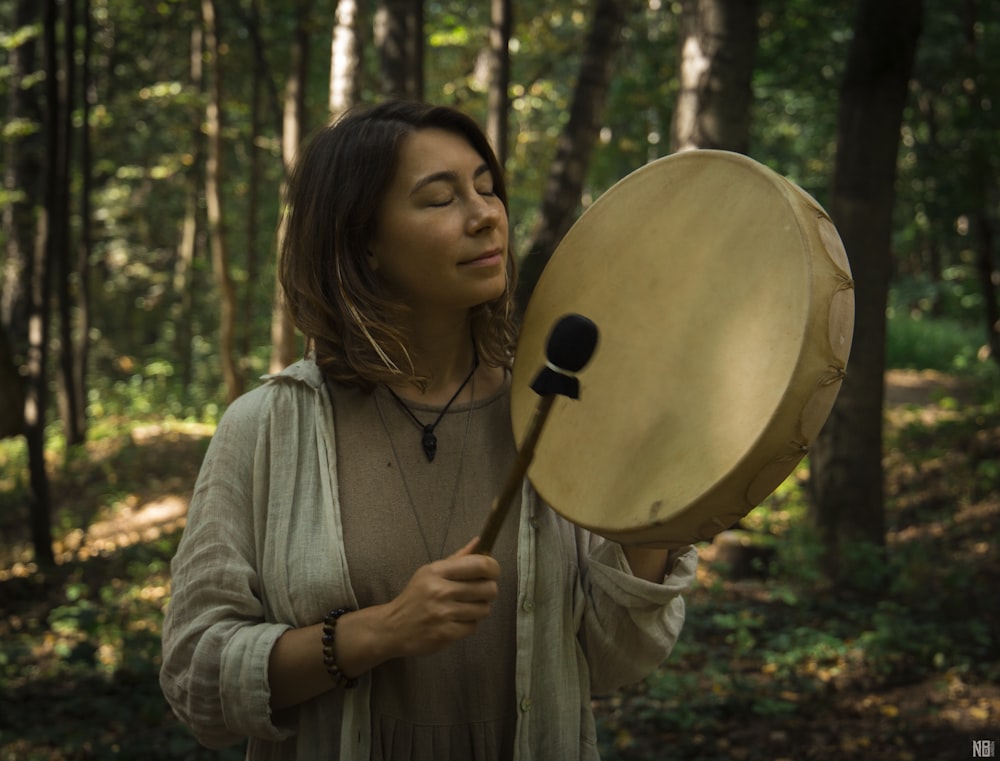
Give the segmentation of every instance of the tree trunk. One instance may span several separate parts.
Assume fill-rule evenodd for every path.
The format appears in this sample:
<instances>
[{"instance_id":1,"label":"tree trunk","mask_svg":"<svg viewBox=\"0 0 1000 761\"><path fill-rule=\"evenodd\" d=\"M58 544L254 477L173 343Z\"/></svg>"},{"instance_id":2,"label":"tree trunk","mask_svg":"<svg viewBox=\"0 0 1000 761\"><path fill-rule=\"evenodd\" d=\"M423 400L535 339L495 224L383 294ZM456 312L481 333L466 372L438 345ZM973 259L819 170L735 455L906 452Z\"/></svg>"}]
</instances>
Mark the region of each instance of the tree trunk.
<instances>
[{"instance_id":1,"label":"tree trunk","mask_svg":"<svg viewBox=\"0 0 1000 761\"><path fill-rule=\"evenodd\" d=\"M995 239L990 209L995 190L996 177L991 158L992 144L982 139L983 130L972 130L969 139L970 149L965 153L971 165L968 174L972 179L975 209L972 214L977 232L976 265L984 302L986 349L995 362L1000 363L1000 301L997 296L1000 285L1000 271L996 268ZM984 20L977 18L977 3L973 0L966 0L962 17L965 42L963 51L968 74L964 90L969 112L978 123L989 124L988 115L983 113L988 87L984 73L984 65L975 27Z\"/></svg>"},{"instance_id":2,"label":"tree trunk","mask_svg":"<svg viewBox=\"0 0 1000 761\"><path fill-rule=\"evenodd\" d=\"M7 336L6 330L0 325L0 439L24 434L24 390L22 380L17 369Z\"/></svg>"},{"instance_id":3,"label":"tree trunk","mask_svg":"<svg viewBox=\"0 0 1000 761\"><path fill-rule=\"evenodd\" d=\"M266 64L262 58L256 57L251 77L249 165L248 191L246 259L246 286L243 291L241 312L243 328L240 344L240 355L247 358L255 345L253 333L254 317L258 302L259 259L258 232L260 213L260 196L262 165L262 151L259 144L262 131L262 97L263 83L266 76ZM259 0L250 0L250 15L255 26L259 26Z\"/></svg>"},{"instance_id":4,"label":"tree trunk","mask_svg":"<svg viewBox=\"0 0 1000 761\"><path fill-rule=\"evenodd\" d=\"M267 92L273 124L276 131L280 132L282 123L282 106L277 84L272 72L275 68L269 63L269 59L260 28L260 11L255 2L249 13L243 13L242 6L238 4L229 6L232 11L237 14L245 27L252 44L254 59L261 81Z\"/></svg>"},{"instance_id":5,"label":"tree trunk","mask_svg":"<svg viewBox=\"0 0 1000 761\"><path fill-rule=\"evenodd\" d=\"M510 74L511 64L509 46L513 24L511 0L491 0L491 22L489 38L489 59L488 106L486 131L501 166L505 166L508 154L508 121Z\"/></svg>"},{"instance_id":6,"label":"tree trunk","mask_svg":"<svg viewBox=\"0 0 1000 761\"><path fill-rule=\"evenodd\" d=\"M338 118L359 101L361 88L361 59L363 44L359 29L360 14L357 0L337 0L336 20L331 40L330 83L328 105L331 119Z\"/></svg>"},{"instance_id":7,"label":"tree trunk","mask_svg":"<svg viewBox=\"0 0 1000 761\"><path fill-rule=\"evenodd\" d=\"M56 0L46 0L44 7L43 38L46 77L45 88L46 116L44 123L46 146L44 206L39 215L31 275L31 298L29 318L26 389L24 418L29 462L29 478L32 495L30 509L31 534L36 562L43 566L54 566L54 553L52 545L52 505L45 456L46 413L48 401L47 376L51 286L51 262L55 254L50 220L57 203L57 177L59 86L55 73L58 65L57 44L58 10Z\"/></svg>"},{"instance_id":8,"label":"tree trunk","mask_svg":"<svg viewBox=\"0 0 1000 761\"><path fill-rule=\"evenodd\" d=\"M717 149L746 153L749 146L751 104L752 100L751 80L758 43L758 0L683 0L681 20L679 75L681 84L672 127L672 151L695 149Z\"/></svg>"},{"instance_id":9,"label":"tree trunk","mask_svg":"<svg viewBox=\"0 0 1000 761\"><path fill-rule=\"evenodd\" d=\"M222 206L222 117L221 112L222 92L221 64L215 0L201 0L206 50L210 64L208 68L210 82L206 110L207 155L206 160L206 208L213 272L220 294L220 333L219 337L220 357L226 389L227 404L242 394L242 380L235 361L235 328L237 301L229 269L229 258Z\"/></svg>"},{"instance_id":10,"label":"tree trunk","mask_svg":"<svg viewBox=\"0 0 1000 761\"><path fill-rule=\"evenodd\" d=\"M89 339L91 322L90 265L92 251L92 211L93 165L90 120L91 109L97 102L96 88L91 77L91 64L93 44L93 20L91 14L91 0L82 0L83 34L83 47L81 61L82 102L81 107L82 126L80 141L80 170L81 182L79 215L80 221L76 265L77 291L76 305L77 309L76 338L73 355L73 387L76 397L74 407L77 417L76 427L82 439L86 436L88 424L87 408L88 390Z\"/></svg>"},{"instance_id":11,"label":"tree trunk","mask_svg":"<svg viewBox=\"0 0 1000 761\"><path fill-rule=\"evenodd\" d=\"M418 100L423 99L424 81L423 63L424 47L424 19L423 0L379 0L375 21L375 43L379 52L382 92L385 97Z\"/></svg>"},{"instance_id":12,"label":"tree trunk","mask_svg":"<svg viewBox=\"0 0 1000 761\"><path fill-rule=\"evenodd\" d=\"M929 225L920 248L911 253L911 265L909 274L926 276L932 285L929 296L930 302L928 313L933 319L943 316L943 264L941 232L938 225ZM936 95L925 90L919 96L915 105L920 117L927 125L926 151L929 155L931 164L944 165L947 161L947 148L942 146L939 136L940 129L938 123ZM934 189L919 199L926 209L927 216L931 219L942 219L947 214L940 194Z\"/></svg>"},{"instance_id":13,"label":"tree trunk","mask_svg":"<svg viewBox=\"0 0 1000 761\"><path fill-rule=\"evenodd\" d=\"M3 187L9 198L0 211L0 237L3 241L2 289L0 293L0 323L7 329L11 352L16 362L23 358L27 350L28 316L31 298L30 277L36 218L35 210L41 203L43 169L41 163L42 147L39 135L11 136L4 141ZM41 86L27 87L24 83L36 69L36 38L30 36L8 51L7 124L41 121L42 117L38 101ZM15 10L14 29L21 30L39 22L39 5L31 0L18 0Z\"/></svg>"},{"instance_id":14,"label":"tree trunk","mask_svg":"<svg viewBox=\"0 0 1000 761\"><path fill-rule=\"evenodd\" d=\"M306 86L308 82L308 56L309 47L308 22L311 10L311 3L301 2L297 5L296 28L293 35L290 56L290 68L285 89L282 135L282 155L286 176L292 165L306 130ZM285 307L284 295L276 278L272 316L270 372L279 372L298 358L295 328ZM278 230L278 248L279 256L284 233L283 227ZM283 182L280 196L283 202L285 192Z\"/></svg>"},{"instance_id":15,"label":"tree trunk","mask_svg":"<svg viewBox=\"0 0 1000 761\"><path fill-rule=\"evenodd\" d=\"M184 182L186 192L185 205L173 275L173 288L176 301L173 317L175 326L175 352L181 367L180 375L183 388L188 389L193 381L192 328L194 302L193 271L199 247L199 210L203 180L199 173L204 152L204 141L201 126L201 117L197 116L190 126L193 144L193 160ZM204 89L203 65L204 61L203 30L196 22L191 30L189 63L191 88L201 96Z\"/></svg>"},{"instance_id":16,"label":"tree trunk","mask_svg":"<svg viewBox=\"0 0 1000 761\"><path fill-rule=\"evenodd\" d=\"M555 157L549 171L539 220L532 234L522 263L517 295L518 308L523 311L538 278L559 242L575 221L589 164L592 148L599 134L603 112L612 76L615 56L621 43L622 31L626 18L633 12L635 4L632 0L595 0L593 18L582 59L577 83L574 91L569 117L557 143Z\"/></svg>"},{"instance_id":17,"label":"tree trunk","mask_svg":"<svg viewBox=\"0 0 1000 761\"><path fill-rule=\"evenodd\" d=\"M866 580L849 577L861 560L871 557L872 548L883 546L885 533L882 441L887 295L891 269L890 254L894 192L901 120L921 26L922 4L919 0L861 0L841 93L837 134L837 152L829 212L839 231L849 255L856 284L855 335L847 375L831 416L811 451L810 517L821 537L825 552L825 568L830 577L848 583Z\"/></svg>"},{"instance_id":18,"label":"tree trunk","mask_svg":"<svg viewBox=\"0 0 1000 761\"><path fill-rule=\"evenodd\" d=\"M976 257L980 283L983 291L986 328L987 349L994 360L1000 364L1000 304L998 304L998 285L1000 285L1000 273L994 263L996 259L994 252L995 247L993 230L989 210L985 206L985 197L984 206L977 214L978 241ZM982 167L989 166L984 161Z\"/></svg>"},{"instance_id":19,"label":"tree trunk","mask_svg":"<svg viewBox=\"0 0 1000 761\"><path fill-rule=\"evenodd\" d=\"M191 177L185 181L186 189L185 208L173 271L173 289L178 300L175 306L173 318L175 326L175 352L180 368L180 377L183 388L188 389L193 382L192 321L194 302L194 290L192 282L193 267L196 256L198 236L198 208L200 195L197 177L193 170Z\"/></svg>"},{"instance_id":20,"label":"tree trunk","mask_svg":"<svg viewBox=\"0 0 1000 761\"><path fill-rule=\"evenodd\" d=\"M58 76L59 98L57 152L55 156L57 191L55 208L50 220L50 234L54 255L52 260L57 282L56 290L59 319L59 385L58 404L67 444L74 447L84 441L84 428L80 426L79 395L76 388L76 372L74 325L74 277L76 269L70 258L71 242L71 214L70 193L72 154L72 113L75 101L76 17L76 0L65 0L62 36L63 50Z\"/></svg>"}]
</instances>

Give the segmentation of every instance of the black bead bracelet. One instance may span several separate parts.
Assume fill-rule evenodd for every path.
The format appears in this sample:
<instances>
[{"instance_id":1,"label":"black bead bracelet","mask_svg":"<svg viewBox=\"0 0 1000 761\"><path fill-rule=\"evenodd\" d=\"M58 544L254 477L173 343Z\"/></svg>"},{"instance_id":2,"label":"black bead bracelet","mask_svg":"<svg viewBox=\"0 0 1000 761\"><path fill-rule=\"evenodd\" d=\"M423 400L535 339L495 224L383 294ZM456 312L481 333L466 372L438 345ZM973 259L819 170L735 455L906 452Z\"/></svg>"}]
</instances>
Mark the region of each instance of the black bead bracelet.
<instances>
[{"instance_id":1,"label":"black bead bracelet","mask_svg":"<svg viewBox=\"0 0 1000 761\"><path fill-rule=\"evenodd\" d=\"M348 689L356 687L359 679L347 677L339 668L336 661L335 636L336 626L340 617L352 610L343 608L339 608L331 611L324 616L322 631L323 661L327 672L337 687Z\"/></svg>"}]
</instances>

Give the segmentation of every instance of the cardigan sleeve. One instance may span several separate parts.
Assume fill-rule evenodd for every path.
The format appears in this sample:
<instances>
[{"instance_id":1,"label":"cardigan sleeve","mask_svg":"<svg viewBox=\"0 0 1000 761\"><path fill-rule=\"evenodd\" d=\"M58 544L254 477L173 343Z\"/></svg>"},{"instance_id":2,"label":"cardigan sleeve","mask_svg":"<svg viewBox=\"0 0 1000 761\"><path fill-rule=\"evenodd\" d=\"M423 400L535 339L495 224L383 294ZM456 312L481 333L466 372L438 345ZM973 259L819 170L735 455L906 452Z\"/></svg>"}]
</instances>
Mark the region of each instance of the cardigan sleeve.
<instances>
[{"instance_id":1,"label":"cardigan sleeve","mask_svg":"<svg viewBox=\"0 0 1000 761\"><path fill-rule=\"evenodd\" d=\"M253 494L270 454L258 404L267 392L260 388L236 401L222 418L203 461L188 514L187 525L172 564L172 595L167 607L163 631L163 661L159 680L165 696L181 721L189 727L201 743L210 747L223 747L254 736L272 740L283 740L293 732L274 723L269 711L270 694L267 671L271 648L289 626L266 623L258 567Z\"/></svg>"},{"instance_id":2,"label":"cardigan sleeve","mask_svg":"<svg viewBox=\"0 0 1000 761\"><path fill-rule=\"evenodd\" d=\"M694 583L698 556L692 545L671 554L671 566L662 582L658 584L633 576L621 545L582 532L583 536L578 537L578 547L587 556L581 559L579 592L582 606L579 636L590 668L591 688L595 694L607 693L645 678L669 656L681 631L685 616L685 606L682 594Z\"/></svg>"}]
</instances>

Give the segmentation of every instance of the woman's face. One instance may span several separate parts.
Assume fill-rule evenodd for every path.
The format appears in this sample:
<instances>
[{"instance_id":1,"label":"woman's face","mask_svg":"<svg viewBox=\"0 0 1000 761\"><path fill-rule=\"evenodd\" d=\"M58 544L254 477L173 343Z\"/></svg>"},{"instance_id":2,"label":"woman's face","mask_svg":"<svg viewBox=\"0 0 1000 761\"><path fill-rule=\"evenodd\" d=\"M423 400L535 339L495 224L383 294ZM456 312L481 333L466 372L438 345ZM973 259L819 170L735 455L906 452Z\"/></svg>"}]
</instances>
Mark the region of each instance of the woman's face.
<instances>
[{"instance_id":1,"label":"woman's face","mask_svg":"<svg viewBox=\"0 0 1000 761\"><path fill-rule=\"evenodd\" d=\"M487 163L462 135L437 128L426 128L410 134L401 145L398 168L376 214L376 228L368 249L370 264L394 295L418 312L465 312L470 308L502 296L506 285L506 259L508 255L508 219L501 199L494 193L494 181Z\"/></svg>"}]
</instances>

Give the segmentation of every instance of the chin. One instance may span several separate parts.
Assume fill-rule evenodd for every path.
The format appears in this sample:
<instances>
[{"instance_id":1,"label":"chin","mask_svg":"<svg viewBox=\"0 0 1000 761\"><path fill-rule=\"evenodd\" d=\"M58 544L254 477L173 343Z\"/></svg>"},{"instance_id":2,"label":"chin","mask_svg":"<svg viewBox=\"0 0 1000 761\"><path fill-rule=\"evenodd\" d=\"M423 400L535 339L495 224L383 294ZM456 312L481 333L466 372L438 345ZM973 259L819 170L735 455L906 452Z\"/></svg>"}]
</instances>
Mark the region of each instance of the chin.
<instances>
[{"instance_id":1,"label":"chin","mask_svg":"<svg viewBox=\"0 0 1000 761\"><path fill-rule=\"evenodd\" d=\"M485 303L494 301L501 298L505 293L507 284L505 275L495 286L494 288L490 289L487 295L480 303Z\"/></svg>"},{"instance_id":2,"label":"chin","mask_svg":"<svg viewBox=\"0 0 1000 761\"><path fill-rule=\"evenodd\" d=\"M476 308L495 301L503 296L504 292L503 287L502 289L481 292L467 302L467 307L470 309Z\"/></svg>"}]
</instances>

